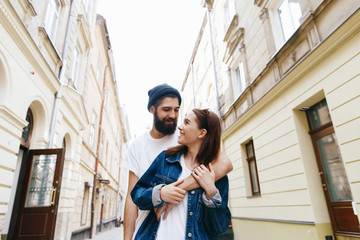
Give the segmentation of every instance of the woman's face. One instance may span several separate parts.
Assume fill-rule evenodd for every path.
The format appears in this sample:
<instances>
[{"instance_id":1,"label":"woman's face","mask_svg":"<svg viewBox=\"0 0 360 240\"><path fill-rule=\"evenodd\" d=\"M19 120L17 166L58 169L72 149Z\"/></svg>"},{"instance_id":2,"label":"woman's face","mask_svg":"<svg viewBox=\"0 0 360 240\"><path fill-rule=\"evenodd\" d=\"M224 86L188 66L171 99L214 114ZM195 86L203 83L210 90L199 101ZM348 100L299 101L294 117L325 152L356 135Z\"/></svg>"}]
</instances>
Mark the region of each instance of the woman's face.
<instances>
[{"instance_id":1,"label":"woman's face","mask_svg":"<svg viewBox=\"0 0 360 240\"><path fill-rule=\"evenodd\" d=\"M201 140L199 137L201 131L198 126L196 114L192 111L186 115L183 123L179 125L178 129L180 134L178 139L178 143L181 144L187 145L187 146L191 145L191 144Z\"/></svg>"}]
</instances>

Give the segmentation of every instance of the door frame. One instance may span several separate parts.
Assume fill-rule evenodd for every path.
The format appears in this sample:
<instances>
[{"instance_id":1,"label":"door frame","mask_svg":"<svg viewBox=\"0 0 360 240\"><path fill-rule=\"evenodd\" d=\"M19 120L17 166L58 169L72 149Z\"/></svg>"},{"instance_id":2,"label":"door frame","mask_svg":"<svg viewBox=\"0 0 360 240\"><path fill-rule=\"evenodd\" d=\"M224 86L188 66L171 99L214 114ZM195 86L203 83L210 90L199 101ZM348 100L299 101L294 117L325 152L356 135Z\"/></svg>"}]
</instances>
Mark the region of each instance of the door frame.
<instances>
[{"instance_id":1,"label":"door frame","mask_svg":"<svg viewBox=\"0 0 360 240\"><path fill-rule=\"evenodd\" d=\"M57 149L33 149L28 151L26 158L24 156L24 160L26 161L25 175L21 185L19 184L20 189L21 193L20 194L19 207L17 211L16 223L13 236L14 236L14 239L40 239L40 238L36 237L35 238L29 237L23 238L19 236L21 217L24 211L27 192L32 165L33 160L33 156L38 155L57 154L57 161L56 166L54 172L53 188L56 188L56 193L54 197L54 205L49 207L49 211L51 211L52 219L49 220L51 224L50 224L49 228L50 232L46 234L45 238L41 238L41 239L47 239L51 240L54 236L57 212L58 208L61 185L62 174L64 162L64 148L59 148ZM42 207L33 207L35 211L40 209Z\"/></svg>"},{"instance_id":2,"label":"door frame","mask_svg":"<svg viewBox=\"0 0 360 240\"><path fill-rule=\"evenodd\" d=\"M347 201L339 202L332 202L330 197L328 183L326 179L324 168L321 157L320 152L318 148L317 139L333 133L335 134L334 128L331 122L328 124L324 125L317 129L313 131L309 132L310 133L316 157L317 164L319 172L319 176L320 176L327 207L330 218L331 225L335 236L346 236L351 237L360 238L360 232L353 232L343 231L339 230L336 224L336 218L333 207L344 208L349 208L350 205L352 211L352 207L351 202ZM359 226L359 221L356 215L355 216L358 224Z\"/></svg>"}]
</instances>

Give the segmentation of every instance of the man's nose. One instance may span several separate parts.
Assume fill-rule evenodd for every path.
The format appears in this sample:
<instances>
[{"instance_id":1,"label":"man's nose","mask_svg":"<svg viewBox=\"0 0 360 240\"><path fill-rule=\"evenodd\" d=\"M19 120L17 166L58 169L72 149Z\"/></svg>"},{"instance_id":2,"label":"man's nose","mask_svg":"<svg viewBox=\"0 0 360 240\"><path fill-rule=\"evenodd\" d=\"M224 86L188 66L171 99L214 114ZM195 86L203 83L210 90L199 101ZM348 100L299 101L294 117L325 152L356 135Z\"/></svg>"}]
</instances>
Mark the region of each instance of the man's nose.
<instances>
[{"instance_id":1,"label":"man's nose","mask_svg":"<svg viewBox=\"0 0 360 240\"><path fill-rule=\"evenodd\" d=\"M175 118L176 116L176 114L174 110L172 111L170 111L169 116L171 118Z\"/></svg>"}]
</instances>

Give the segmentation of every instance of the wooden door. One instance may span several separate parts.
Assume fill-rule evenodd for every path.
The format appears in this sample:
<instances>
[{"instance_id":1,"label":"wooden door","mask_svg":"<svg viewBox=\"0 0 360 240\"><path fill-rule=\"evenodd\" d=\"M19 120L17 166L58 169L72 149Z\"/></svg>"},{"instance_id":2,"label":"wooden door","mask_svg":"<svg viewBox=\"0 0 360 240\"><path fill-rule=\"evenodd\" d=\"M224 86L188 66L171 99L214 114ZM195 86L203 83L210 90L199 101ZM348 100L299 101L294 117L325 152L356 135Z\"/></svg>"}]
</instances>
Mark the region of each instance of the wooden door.
<instances>
[{"instance_id":1,"label":"wooden door","mask_svg":"<svg viewBox=\"0 0 360 240\"><path fill-rule=\"evenodd\" d=\"M358 218L355 214L353 206L352 207L353 199L352 194L342 158L336 136L331 119L326 100L325 99L310 108L307 112L308 119L310 127L310 132L315 152L320 175L325 197L327 202L327 206L333 230L335 236L349 236L357 238L360 238L360 231Z\"/></svg>"},{"instance_id":2,"label":"wooden door","mask_svg":"<svg viewBox=\"0 0 360 240\"><path fill-rule=\"evenodd\" d=\"M64 149L42 149L40 150L30 150L28 157L23 190L21 200L19 215L16 232L16 239L37 240L49 240L53 239L59 194L60 184L60 179L62 170Z\"/></svg>"},{"instance_id":3,"label":"wooden door","mask_svg":"<svg viewBox=\"0 0 360 240\"><path fill-rule=\"evenodd\" d=\"M317 159L322 183L333 228L335 235L348 235L346 234L355 235L360 234L359 223L358 219L354 212L352 205L352 195L350 187L339 150L337 140L332 125L315 134L312 137Z\"/></svg>"}]
</instances>

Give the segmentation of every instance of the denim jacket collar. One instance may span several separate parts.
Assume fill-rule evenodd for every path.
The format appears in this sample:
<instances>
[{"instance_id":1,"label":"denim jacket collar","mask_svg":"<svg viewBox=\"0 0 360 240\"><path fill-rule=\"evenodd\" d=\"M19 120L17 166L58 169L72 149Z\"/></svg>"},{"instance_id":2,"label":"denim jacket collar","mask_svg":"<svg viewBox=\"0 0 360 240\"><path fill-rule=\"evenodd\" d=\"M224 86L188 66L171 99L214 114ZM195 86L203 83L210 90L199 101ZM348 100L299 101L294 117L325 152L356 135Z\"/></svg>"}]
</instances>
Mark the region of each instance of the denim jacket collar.
<instances>
[{"instance_id":1,"label":"denim jacket collar","mask_svg":"<svg viewBox=\"0 0 360 240\"><path fill-rule=\"evenodd\" d=\"M167 162L172 163L179 162L180 164L180 161L182 154L177 154L169 157L167 156L166 155L165 159Z\"/></svg>"}]
</instances>

